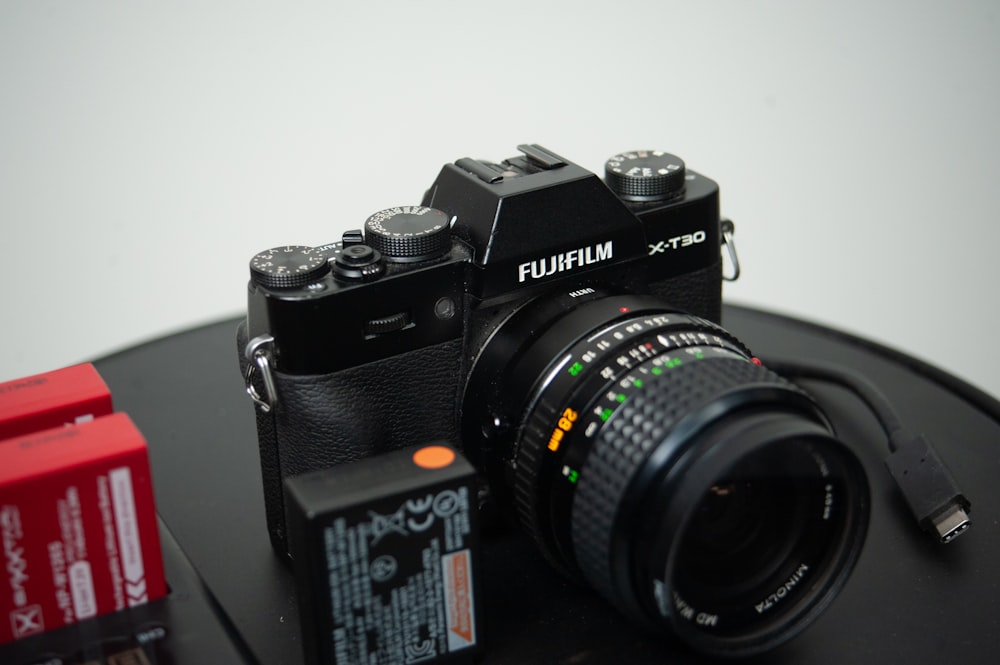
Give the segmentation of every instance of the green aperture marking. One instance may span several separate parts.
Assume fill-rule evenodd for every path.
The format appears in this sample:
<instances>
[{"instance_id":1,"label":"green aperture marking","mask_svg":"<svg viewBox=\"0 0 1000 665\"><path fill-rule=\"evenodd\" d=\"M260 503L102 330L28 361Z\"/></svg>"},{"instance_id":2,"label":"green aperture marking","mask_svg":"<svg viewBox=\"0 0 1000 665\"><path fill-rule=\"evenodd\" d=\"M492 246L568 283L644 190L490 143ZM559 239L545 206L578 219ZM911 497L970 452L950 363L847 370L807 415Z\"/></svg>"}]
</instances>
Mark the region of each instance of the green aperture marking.
<instances>
[{"instance_id":1,"label":"green aperture marking","mask_svg":"<svg viewBox=\"0 0 1000 665\"><path fill-rule=\"evenodd\" d=\"M563 466L562 471L563 476L571 483L576 483L579 477L579 471L572 469L568 466Z\"/></svg>"}]
</instances>

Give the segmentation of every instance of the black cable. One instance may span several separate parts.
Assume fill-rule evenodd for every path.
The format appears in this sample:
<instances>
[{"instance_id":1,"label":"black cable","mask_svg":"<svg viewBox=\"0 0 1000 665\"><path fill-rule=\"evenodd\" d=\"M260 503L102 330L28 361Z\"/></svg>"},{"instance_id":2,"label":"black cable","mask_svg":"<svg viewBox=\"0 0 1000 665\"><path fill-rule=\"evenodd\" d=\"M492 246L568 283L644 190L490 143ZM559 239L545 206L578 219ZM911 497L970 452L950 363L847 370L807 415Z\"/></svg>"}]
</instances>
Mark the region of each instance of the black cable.
<instances>
[{"instance_id":1,"label":"black cable","mask_svg":"<svg viewBox=\"0 0 1000 665\"><path fill-rule=\"evenodd\" d=\"M884 431L890 454L883 459L885 464L921 527L934 535L943 543L951 542L971 525L968 515L972 504L962 493L942 460L924 435L915 435L905 428L888 398L865 376L857 372L828 364L812 362L806 363L777 359L770 359L763 364L789 380L801 379L828 382L848 389L864 403L876 418Z\"/></svg>"},{"instance_id":2,"label":"black cable","mask_svg":"<svg viewBox=\"0 0 1000 665\"><path fill-rule=\"evenodd\" d=\"M819 362L802 363L779 359L770 358L763 362L770 369L790 380L798 379L813 380L835 384L847 389L861 399L876 418L886 435L890 452L895 452L892 436L904 429L902 422L892 405L882 392L866 377L860 373L833 365Z\"/></svg>"}]
</instances>

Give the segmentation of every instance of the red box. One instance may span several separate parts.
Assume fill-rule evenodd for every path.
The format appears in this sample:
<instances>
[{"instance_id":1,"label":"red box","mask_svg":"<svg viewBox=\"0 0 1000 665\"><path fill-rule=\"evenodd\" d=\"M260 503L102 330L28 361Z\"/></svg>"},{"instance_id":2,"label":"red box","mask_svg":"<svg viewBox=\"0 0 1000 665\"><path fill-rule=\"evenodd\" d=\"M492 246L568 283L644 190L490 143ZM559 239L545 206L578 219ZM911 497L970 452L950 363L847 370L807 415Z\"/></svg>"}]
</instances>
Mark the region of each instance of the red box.
<instances>
[{"instance_id":1,"label":"red box","mask_svg":"<svg viewBox=\"0 0 1000 665\"><path fill-rule=\"evenodd\" d=\"M0 644L163 597L166 591L146 441L127 415L119 413L71 427L60 427L0 442Z\"/></svg>"},{"instance_id":2,"label":"red box","mask_svg":"<svg viewBox=\"0 0 1000 665\"><path fill-rule=\"evenodd\" d=\"M112 401L109 389L92 364L87 363L0 383L0 440L60 426L77 424L112 413Z\"/></svg>"}]
</instances>

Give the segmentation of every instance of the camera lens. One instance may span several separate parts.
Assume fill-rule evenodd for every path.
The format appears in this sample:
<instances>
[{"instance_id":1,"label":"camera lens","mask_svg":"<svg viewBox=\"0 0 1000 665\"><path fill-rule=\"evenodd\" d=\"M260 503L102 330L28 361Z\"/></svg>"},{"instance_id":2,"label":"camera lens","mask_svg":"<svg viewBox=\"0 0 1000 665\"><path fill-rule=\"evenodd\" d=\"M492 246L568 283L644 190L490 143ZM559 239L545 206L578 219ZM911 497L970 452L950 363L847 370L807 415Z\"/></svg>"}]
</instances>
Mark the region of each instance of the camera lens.
<instances>
[{"instance_id":1,"label":"camera lens","mask_svg":"<svg viewBox=\"0 0 1000 665\"><path fill-rule=\"evenodd\" d=\"M747 655L768 650L797 634L818 616L843 586L861 550L868 521L869 490L862 466L851 450L835 438L825 416L805 392L761 366L735 337L709 321L674 311L651 296L600 294L589 289L528 304L500 323L483 345L466 389L462 424L468 453L487 471L494 492L532 536L547 559L559 569L590 584L627 615L656 631L671 634L701 652L724 655Z\"/></svg>"}]
</instances>

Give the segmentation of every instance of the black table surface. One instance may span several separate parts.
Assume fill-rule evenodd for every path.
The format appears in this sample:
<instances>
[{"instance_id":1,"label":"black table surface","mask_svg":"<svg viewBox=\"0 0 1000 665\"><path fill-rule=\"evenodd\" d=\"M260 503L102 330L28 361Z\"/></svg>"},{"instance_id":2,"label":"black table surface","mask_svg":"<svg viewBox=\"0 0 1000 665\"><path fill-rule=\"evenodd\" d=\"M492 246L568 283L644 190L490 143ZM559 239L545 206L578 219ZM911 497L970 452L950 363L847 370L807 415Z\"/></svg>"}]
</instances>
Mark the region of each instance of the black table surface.
<instances>
[{"instance_id":1,"label":"black table surface","mask_svg":"<svg viewBox=\"0 0 1000 665\"><path fill-rule=\"evenodd\" d=\"M885 442L872 415L845 389L804 381L831 417L841 438L860 454L872 483L873 509L866 546L853 575L830 609L799 637L752 662L787 663L998 663L1000 654L1000 403L928 363L820 326L743 307L726 306L723 324L761 356L831 362L863 372L884 391L910 429L929 435L972 503L972 529L953 543L940 546L915 526L882 465ZM271 550L266 532L254 416L238 370L234 318L157 340L95 362L112 391L116 408L131 415L149 442L158 509L164 528L167 555L182 556L199 577L218 626L188 629L170 647L170 662L201 662L219 640L230 640L230 653L247 662L300 664L303 660L292 576ZM637 630L590 590L573 585L552 572L520 535L513 532L486 538L483 566L487 653L484 664L700 663L709 661L669 641ZM175 616L186 608L174 594L161 602Z\"/></svg>"}]
</instances>

